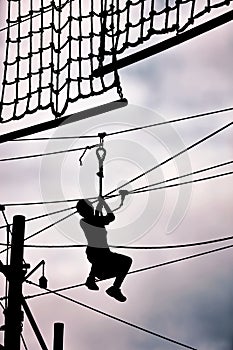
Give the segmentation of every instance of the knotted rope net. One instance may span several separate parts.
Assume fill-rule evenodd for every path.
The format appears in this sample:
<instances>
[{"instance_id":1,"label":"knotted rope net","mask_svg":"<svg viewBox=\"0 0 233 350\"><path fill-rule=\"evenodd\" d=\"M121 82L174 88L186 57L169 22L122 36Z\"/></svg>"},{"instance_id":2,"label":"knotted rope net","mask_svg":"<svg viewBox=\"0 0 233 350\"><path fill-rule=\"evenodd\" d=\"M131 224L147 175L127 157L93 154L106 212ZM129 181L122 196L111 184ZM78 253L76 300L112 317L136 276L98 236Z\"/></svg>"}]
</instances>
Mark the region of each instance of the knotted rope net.
<instances>
[{"instance_id":1,"label":"knotted rope net","mask_svg":"<svg viewBox=\"0 0 233 350\"><path fill-rule=\"evenodd\" d=\"M114 62L119 54L123 53L128 47L135 47L149 39L154 35L165 34L173 32L178 35L192 25L197 19L219 7L230 5L233 0L127 0L105 0L101 1L93 0L58 0L54 1L44 0L8 0L8 14L6 36L6 46L2 86L0 106L0 119L2 123L15 119L19 119L40 109L50 109L56 118L64 114L70 102L101 94L115 87L122 98L122 94L118 75L116 71L105 76L93 77L93 70L100 68L105 63Z\"/></svg>"}]
</instances>

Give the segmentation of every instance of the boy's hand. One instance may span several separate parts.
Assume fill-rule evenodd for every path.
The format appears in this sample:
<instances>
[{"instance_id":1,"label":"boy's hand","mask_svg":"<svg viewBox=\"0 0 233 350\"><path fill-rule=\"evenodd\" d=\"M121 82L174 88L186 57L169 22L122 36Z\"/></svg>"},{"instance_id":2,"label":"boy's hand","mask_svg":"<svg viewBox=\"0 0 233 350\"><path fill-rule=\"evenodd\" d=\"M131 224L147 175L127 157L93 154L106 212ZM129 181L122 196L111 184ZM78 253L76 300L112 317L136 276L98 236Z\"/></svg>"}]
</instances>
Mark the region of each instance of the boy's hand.
<instances>
[{"instance_id":1,"label":"boy's hand","mask_svg":"<svg viewBox=\"0 0 233 350\"><path fill-rule=\"evenodd\" d=\"M103 197L99 196L98 199L99 203L103 203L101 204L105 203L105 201Z\"/></svg>"}]
</instances>

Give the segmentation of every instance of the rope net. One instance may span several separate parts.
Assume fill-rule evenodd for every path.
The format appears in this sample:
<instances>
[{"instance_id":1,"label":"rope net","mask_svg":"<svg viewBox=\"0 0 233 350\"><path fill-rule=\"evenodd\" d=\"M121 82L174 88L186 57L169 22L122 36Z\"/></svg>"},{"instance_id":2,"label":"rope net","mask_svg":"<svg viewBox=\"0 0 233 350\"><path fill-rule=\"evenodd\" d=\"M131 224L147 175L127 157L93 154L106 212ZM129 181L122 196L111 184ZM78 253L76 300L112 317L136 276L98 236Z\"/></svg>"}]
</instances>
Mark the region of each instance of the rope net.
<instances>
[{"instance_id":1,"label":"rope net","mask_svg":"<svg viewBox=\"0 0 233 350\"><path fill-rule=\"evenodd\" d=\"M233 0L110 0L97 1L91 0L57 0L53 1L45 0L32 1L8 0L8 12L5 56L0 109L0 119L2 123L15 119L19 119L40 109L50 109L55 117L59 117L65 113L69 103L85 98L101 94L115 87L122 98L122 93L117 72L95 78L92 73L105 63L114 62L118 54L123 53L128 47L135 47L149 39L156 34L167 34L173 32L178 35L192 25L199 18L217 8L231 4Z\"/></svg>"}]
</instances>

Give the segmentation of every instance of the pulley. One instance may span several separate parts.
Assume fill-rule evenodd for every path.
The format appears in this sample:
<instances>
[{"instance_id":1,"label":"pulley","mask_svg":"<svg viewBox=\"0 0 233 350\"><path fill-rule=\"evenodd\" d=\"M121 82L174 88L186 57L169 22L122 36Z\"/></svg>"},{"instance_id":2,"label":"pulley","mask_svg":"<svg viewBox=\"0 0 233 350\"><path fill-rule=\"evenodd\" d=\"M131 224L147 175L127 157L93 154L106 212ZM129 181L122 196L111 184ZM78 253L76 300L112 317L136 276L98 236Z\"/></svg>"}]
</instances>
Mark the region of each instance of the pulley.
<instances>
[{"instance_id":1,"label":"pulley","mask_svg":"<svg viewBox=\"0 0 233 350\"><path fill-rule=\"evenodd\" d=\"M106 135L106 133L104 131L103 133L99 133L98 135L100 139L100 142L98 147L96 151L96 153L99 165L99 169L97 173L97 175L99 178L99 196L102 197L103 179L104 175L103 170L103 165L106 155L106 150L103 145L104 143L104 138Z\"/></svg>"}]
</instances>

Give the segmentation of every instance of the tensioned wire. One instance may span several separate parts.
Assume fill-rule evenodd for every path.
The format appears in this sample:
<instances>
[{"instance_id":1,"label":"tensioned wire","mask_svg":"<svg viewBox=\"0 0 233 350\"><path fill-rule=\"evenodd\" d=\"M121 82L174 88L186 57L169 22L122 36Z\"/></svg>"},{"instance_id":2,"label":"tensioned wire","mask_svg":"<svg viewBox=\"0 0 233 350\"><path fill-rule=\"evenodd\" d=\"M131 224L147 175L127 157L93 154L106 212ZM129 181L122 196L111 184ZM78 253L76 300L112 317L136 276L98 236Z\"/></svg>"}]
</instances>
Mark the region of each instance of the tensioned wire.
<instances>
[{"instance_id":1,"label":"tensioned wire","mask_svg":"<svg viewBox=\"0 0 233 350\"><path fill-rule=\"evenodd\" d=\"M214 169L223 166L231 164L233 161L229 161L224 163L219 164L202 169L196 171L192 173L184 174L178 177L168 179L146 186L137 188L127 193L134 194L148 191L159 190L166 188L181 186L187 184L200 182L213 179L218 178L232 174L232 172L227 172L214 175L202 178L191 180L184 182L168 185L157 187L157 185L180 179L186 177L202 172ZM4 206L26 206L37 205L52 204L56 204L72 202L76 202L82 199L87 199L91 201L96 201L99 197L90 197L86 198L80 198L61 200L34 202L10 203L5 203ZM58 213L70 209L68 208L63 210L41 215L42 216L37 216L33 218L27 219L31 221L38 218ZM119 194L105 195L105 198L111 198L120 196L120 192ZM0 229L5 227L6 226L1 226Z\"/></svg>"},{"instance_id":2,"label":"tensioned wire","mask_svg":"<svg viewBox=\"0 0 233 350\"><path fill-rule=\"evenodd\" d=\"M179 262L190 260L203 256L209 255L218 252L223 251L228 249L233 248L233 245L229 245L225 246L209 250L203 252L185 256L184 257L166 261L158 264L145 267L132 271L128 272L128 275L151 270L153 269L178 263ZM70 286L64 287L54 290L55 292L68 290L81 287L85 285L85 283L80 283L82 284L78 284ZM38 294L29 295L24 298L29 299L49 294L51 293L47 291L48 292L42 292ZM100 282L103 280L98 280L95 282ZM25 281L29 283L31 282L27 281ZM2 300L5 298L0 298Z\"/></svg>"},{"instance_id":3,"label":"tensioned wire","mask_svg":"<svg viewBox=\"0 0 233 350\"><path fill-rule=\"evenodd\" d=\"M144 172L128 181L122 185L104 195L104 197L106 197L119 190L129 184L130 184L135 181L146 175L152 171L156 170L157 169L163 165L178 157L179 156L192 149L224 130L231 126L232 126L233 122L231 122L224 125L224 126L218 129L204 137L193 143L189 146L188 147L183 149L174 155L166 159L160 163L156 165Z\"/></svg>"},{"instance_id":4,"label":"tensioned wire","mask_svg":"<svg viewBox=\"0 0 233 350\"><path fill-rule=\"evenodd\" d=\"M220 109L193 115L184 117L177 118L161 122L159 122L151 124L139 126L127 129L124 129L109 133L106 133L106 137L111 136L113 136L121 134L126 133L143 130L149 128L156 127L164 125L171 124L178 122L191 120L194 119L206 117L221 113L233 111L233 107L227 107L229 108ZM40 141L57 140L76 139L95 138L100 137L97 135L79 135L75 136L69 136L49 137L27 138L23 138L12 140L12 142L17 141Z\"/></svg>"},{"instance_id":5,"label":"tensioned wire","mask_svg":"<svg viewBox=\"0 0 233 350\"><path fill-rule=\"evenodd\" d=\"M44 289L48 291L48 292L56 295L68 301L70 301L80 306L93 311L104 316L124 324L136 329L152 335L180 346L188 349L197 350L197 349L185 344L173 339L142 327L125 320L119 318L115 316L98 309L91 306L78 301L72 298L59 293L48 289L49 288L42 288ZM29 283L35 286L39 287L39 285L33 282L26 281Z\"/></svg>"}]
</instances>

